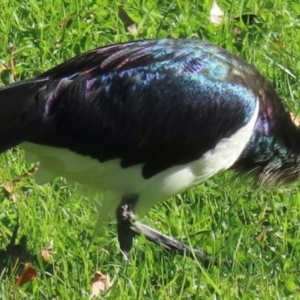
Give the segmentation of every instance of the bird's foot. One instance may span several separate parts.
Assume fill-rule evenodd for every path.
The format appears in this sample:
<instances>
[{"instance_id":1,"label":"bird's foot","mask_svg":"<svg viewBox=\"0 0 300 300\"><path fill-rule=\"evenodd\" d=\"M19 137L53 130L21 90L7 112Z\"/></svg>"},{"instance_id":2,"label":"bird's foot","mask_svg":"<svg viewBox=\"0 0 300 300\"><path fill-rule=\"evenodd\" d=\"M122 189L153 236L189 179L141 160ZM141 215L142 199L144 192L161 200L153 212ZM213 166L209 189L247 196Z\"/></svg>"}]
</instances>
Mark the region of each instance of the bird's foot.
<instances>
[{"instance_id":1,"label":"bird's foot","mask_svg":"<svg viewBox=\"0 0 300 300\"><path fill-rule=\"evenodd\" d=\"M163 247L165 249L171 252L177 253L183 255L187 255L200 260L204 265L208 265L213 259L201 249L195 249L184 243L172 237L166 235L138 221L133 211L133 209L137 201L137 197L133 196L127 196L123 198L121 203L116 212L117 222L118 238L120 246L121 251L125 259L128 261L128 257L133 243L133 239L135 235L142 235L148 240Z\"/></svg>"},{"instance_id":2,"label":"bird's foot","mask_svg":"<svg viewBox=\"0 0 300 300\"><path fill-rule=\"evenodd\" d=\"M204 265L208 265L212 261L212 257L207 254L203 250L199 249L195 249L184 243L170 236L164 234L152 228L137 220L133 220L131 224L131 230L140 235L144 236L148 240L163 247L165 249L171 252L177 253L181 255L187 255L191 257L195 258L201 261Z\"/></svg>"}]
</instances>

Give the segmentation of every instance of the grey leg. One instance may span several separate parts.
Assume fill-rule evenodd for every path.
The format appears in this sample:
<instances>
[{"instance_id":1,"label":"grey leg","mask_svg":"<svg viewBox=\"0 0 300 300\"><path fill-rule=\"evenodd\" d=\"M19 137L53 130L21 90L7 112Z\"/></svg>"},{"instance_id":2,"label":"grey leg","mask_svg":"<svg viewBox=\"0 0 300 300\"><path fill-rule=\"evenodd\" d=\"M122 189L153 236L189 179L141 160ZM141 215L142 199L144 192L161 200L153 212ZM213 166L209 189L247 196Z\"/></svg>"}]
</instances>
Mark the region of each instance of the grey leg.
<instances>
[{"instance_id":1,"label":"grey leg","mask_svg":"<svg viewBox=\"0 0 300 300\"><path fill-rule=\"evenodd\" d=\"M148 240L163 247L165 249L169 251L177 253L183 255L188 255L192 257L195 257L207 265L211 262L212 258L208 255L201 249L194 249L182 242L172 237L166 235L136 220L133 210L136 203L138 199L138 195L129 195L123 197L121 203L116 212L117 224L118 238L120 245L121 250L126 260L132 247L133 239L135 235L142 235Z\"/></svg>"}]
</instances>

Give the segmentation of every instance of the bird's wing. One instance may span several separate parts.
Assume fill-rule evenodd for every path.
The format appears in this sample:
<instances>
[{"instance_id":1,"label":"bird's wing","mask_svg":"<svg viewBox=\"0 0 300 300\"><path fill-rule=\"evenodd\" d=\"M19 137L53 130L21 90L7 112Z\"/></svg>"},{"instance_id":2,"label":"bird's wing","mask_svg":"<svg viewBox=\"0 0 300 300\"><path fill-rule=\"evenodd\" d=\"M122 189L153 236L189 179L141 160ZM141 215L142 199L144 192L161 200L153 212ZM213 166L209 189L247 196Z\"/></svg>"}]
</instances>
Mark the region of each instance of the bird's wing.
<instances>
[{"instance_id":1,"label":"bird's wing","mask_svg":"<svg viewBox=\"0 0 300 300\"><path fill-rule=\"evenodd\" d=\"M218 143L220 139L229 137L249 121L255 109L259 95L259 82L264 78L249 65L221 48L207 43L195 40L171 40L165 39L124 43L96 49L68 61L34 78L37 82L48 81L43 87L39 86L34 99L45 109L36 118L32 118L20 128L23 140L29 140L38 144L67 148L80 154L95 158L102 162L116 158L121 158L121 166L125 168L137 164L143 164L143 177L148 178L172 166L186 163L199 158ZM0 134L0 150L5 150L10 143L2 143ZM0 89L0 102L3 97Z\"/></svg>"}]
</instances>

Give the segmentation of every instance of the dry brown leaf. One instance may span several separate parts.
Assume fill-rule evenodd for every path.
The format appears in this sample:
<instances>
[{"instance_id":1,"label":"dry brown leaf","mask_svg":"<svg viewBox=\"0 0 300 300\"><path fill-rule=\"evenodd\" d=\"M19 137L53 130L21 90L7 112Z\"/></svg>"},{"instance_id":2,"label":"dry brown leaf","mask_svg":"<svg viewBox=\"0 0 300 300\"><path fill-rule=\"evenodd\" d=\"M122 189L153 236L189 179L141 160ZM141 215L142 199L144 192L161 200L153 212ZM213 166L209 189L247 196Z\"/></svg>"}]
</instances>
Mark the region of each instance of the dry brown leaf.
<instances>
[{"instance_id":1,"label":"dry brown leaf","mask_svg":"<svg viewBox=\"0 0 300 300\"><path fill-rule=\"evenodd\" d=\"M137 35L138 31L136 23L132 20L125 10L120 6L118 8L118 14L121 21L123 22L125 29L127 29L129 33L131 33L133 35Z\"/></svg>"},{"instance_id":2,"label":"dry brown leaf","mask_svg":"<svg viewBox=\"0 0 300 300\"><path fill-rule=\"evenodd\" d=\"M26 177L30 176L35 173L38 169L38 168L39 167L35 166L34 167L30 169L25 172L19 177L15 179L14 178L12 182L4 182L1 186L9 195L13 199L14 203L16 200L16 196L14 193L16 186L21 180L22 179Z\"/></svg>"},{"instance_id":3,"label":"dry brown leaf","mask_svg":"<svg viewBox=\"0 0 300 300\"><path fill-rule=\"evenodd\" d=\"M14 192L15 186L13 182L4 182L1 186L8 194L12 194Z\"/></svg>"},{"instance_id":4,"label":"dry brown leaf","mask_svg":"<svg viewBox=\"0 0 300 300\"><path fill-rule=\"evenodd\" d=\"M71 15L64 18L58 25L58 26L60 29L64 29L70 27L71 23L72 25L73 19L73 18L76 14L77 13L72 13Z\"/></svg>"},{"instance_id":5,"label":"dry brown leaf","mask_svg":"<svg viewBox=\"0 0 300 300\"><path fill-rule=\"evenodd\" d=\"M133 24L127 27L128 32L132 34L133 35L137 35L138 33L138 29L136 24Z\"/></svg>"},{"instance_id":6,"label":"dry brown leaf","mask_svg":"<svg viewBox=\"0 0 300 300\"><path fill-rule=\"evenodd\" d=\"M292 113L290 113L293 123L298 127L300 124L300 118L295 115Z\"/></svg>"},{"instance_id":7,"label":"dry brown leaf","mask_svg":"<svg viewBox=\"0 0 300 300\"><path fill-rule=\"evenodd\" d=\"M92 285L92 293L91 297L97 297L99 296L101 292L107 291L112 285L109 275L105 275L99 271L96 271L94 276L91 281Z\"/></svg>"},{"instance_id":8,"label":"dry brown leaf","mask_svg":"<svg viewBox=\"0 0 300 300\"><path fill-rule=\"evenodd\" d=\"M14 193L16 185L14 181L12 182L4 182L1 186L8 195L8 197L10 197L14 203L17 201L17 198L15 193Z\"/></svg>"},{"instance_id":9,"label":"dry brown leaf","mask_svg":"<svg viewBox=\"0 0 300 300\"><path fill-rule=\"evenodd\" d=\"M52 250L48 248L42 248L41 251L41 256L43 260L43 261L48 262L52 259Z\"/></svg>"},{"instance_id":10,"label":"dry brown leaf","mask_svg":"<svg viewBox=\"0 0 300 300\"><path fill-rule=\"evenodd\" d=\"M31 263L27 263L25 266L24 270L16 281L16 285L20 287L26 283L33 280L37 277L37 272L35 268L33 267Z\"/></svg>"}]
</instances>

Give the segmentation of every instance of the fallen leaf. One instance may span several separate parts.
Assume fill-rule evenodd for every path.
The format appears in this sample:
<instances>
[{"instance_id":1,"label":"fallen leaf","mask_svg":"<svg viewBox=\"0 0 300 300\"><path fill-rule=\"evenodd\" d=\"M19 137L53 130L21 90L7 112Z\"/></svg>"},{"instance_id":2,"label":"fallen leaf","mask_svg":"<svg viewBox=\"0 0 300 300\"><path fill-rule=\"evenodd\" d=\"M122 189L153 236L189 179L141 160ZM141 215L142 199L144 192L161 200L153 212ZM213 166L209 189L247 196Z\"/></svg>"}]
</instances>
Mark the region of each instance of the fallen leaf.
<instances>
[{"instance_id":1,"label":"fallen leaf","mask_svg":"<svg viewBox=\"0 0 300 300\"><path fill-rule=\"evenodd\" d=\"M216 0L214 0L209 14L209 18L211 22L212 23L216 25L220 25L223 21L224 17L224 12L218 5Z\"/></svg>"},{"instance_id":2,"label":"fallen leaf","mask_svg":"<svg viewBox=\"0 0 300 300\"><path fill-rule=\"evenodd\" d=\"M91 281L92 285L92 293L91 298L93 297L97 297L99 296L101 292L107 291L112 285L109 275L105 275L99 271L97 271Z\"/></svg>"},{"instance_id":3,"label":"fallen leaf","mask_svg":"<svg viewBox=\"0 0 300 300\"><path fill-rule=\"evenodd\" d=\"M128 32L132 34L133 35L137 35L138 33L137 25L135 24L133 24L127 27Z\"/></svg>"},{"instance_id":4,"label":"fallen leaf","mask_svg":"<svg viewBox=\"0 0 300 300\"><path fill-rule=\"evenodd\" d=\"M41 251L41 256L43 260L43 261L48 262L52 259L52 250L48 248L42 248Z\"/></svg>"},{"instance_id":5,"label":"fallen leaf","mask_svg":"<svg viewBox=\"0 0 300 300\"><path fill-rule=\"evenodd\" d=\"M8 194L12 194L14 192L15 184L14 186L13 182L4 182L1 186Z\"/></svg>"},{"instance_id":6,"label":"fallen leaf","mask_svg":"<svg viewBox=\"0 0 300 300\"><path fill-rule=\"evenodd\" d=\"M17 198L15 193L14 192L16 185L14 181L12 182L4 182L1 186L8 195L12 200L13 203L16 203L17 202Z\"/></svg>"},{"instance_id":7,"label":"fallen leaf","mask_svg":"<svg viewBox=\"0 0 300 300\"><path fill-rule=\"evenodd\" d=\"M72 13L72 14L66 17L58 24L58 28L62 29L66 29L66 28L70 27L73 21L73 17L77 14L76 13Z\"/></svg>"},{"instance_id":8,"label":"fallen leaf","mask_svg":"<svg viewBox=\"0 0 300 300\"><path fill-rule=\"evenodd\" d=\"M138 31L136 23L134 22L124 9L120 6L118 8L118 14L121 21L123 22L125 29L127 29L129 33L131 33L133 35L137 35Z\"/></svg>"},{"instance_id":9,"label":"fallen leaf","mask_svg":"<svg viewBox=\"0 0 300 300\"><path fill-rule=\"evenodd\" d=\"M35 166L25 172L19 177L15 179L12 180L12 182L4 182L1 186L8 194L12 199L14 203L15 201L16 203L17 198L15 193L14 192L17 185L23 178L28 177L35 173L38 169L38 168L39 167Z\"/></svg>"},{"instance_id":10,"label":"fallen leaf","mask_svg":"<svg viewBox=\"0 0 300 300\"><path fill-rule=\"evenodd\" d=\"M33 280L37 277L37 272L33 266L32 267L31 263L27 263L25 266L24 270L16 281L16 285L20 287L26 283Z\"/></svg>"},{"instance_id":11,"label":"fallen leaf","mask_svg":"<svg viewBox=\"0 0 300 300\"><path fill-rule=\"evenodd\" d=\"M52 259L53 253L53 240L51 240L51 241L47 248L42 248L41 251L41 256L43 260L43 261L48 262Z\"/></svg>"}]
</instances>

